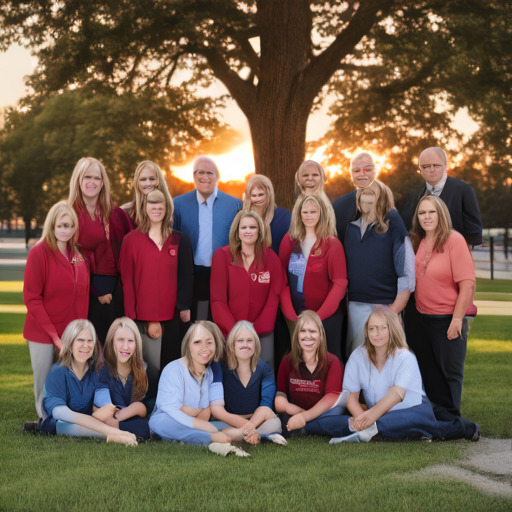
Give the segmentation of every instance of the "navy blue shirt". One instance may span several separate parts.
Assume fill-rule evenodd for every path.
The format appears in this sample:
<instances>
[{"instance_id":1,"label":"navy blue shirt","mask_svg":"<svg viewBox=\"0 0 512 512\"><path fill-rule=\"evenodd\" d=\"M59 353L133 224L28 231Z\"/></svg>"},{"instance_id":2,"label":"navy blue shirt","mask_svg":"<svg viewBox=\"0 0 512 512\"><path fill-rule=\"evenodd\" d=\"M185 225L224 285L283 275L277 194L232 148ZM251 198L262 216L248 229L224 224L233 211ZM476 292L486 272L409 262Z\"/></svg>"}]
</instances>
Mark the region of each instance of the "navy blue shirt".
<instances>
[{"instance_id":1,"label":"navy blue shirt","mask_svg":"<svg viewBox=\"0 0 512 512\"><path fill-rule=\"evenodd\" d=\"M408 235L405 225L396 210L391 210L386 217L389 222L389 229L385 233L377 235L372 226L367 227L363 237L359 226L350 223L347 229L344 246L347 264L348 284L348 300L353 301L374 304L392 304L396 298L398 287L398 279L405 276L405 263L406 259L405 246L405 239Z\"/></svg>"},{"instance_id":2,"label":"navy blue shirt","mask_svg":"<svg viewBox=\"0 0 512 512\"><path fill-rule=\"evenodd\" d=\"M133 383L131 373L128 377L125 385L123 385L121 379L114 377L110 372L106 363L101 369L99 373L99 381L107 386L110 392L112 402L116 407L123 408L128 407L132 402Z\"/></svg>"},{"instance_id":3,"label":"navy blue shirt","mask_svg":"<svg viewBox=\"0 0 512 512\"><path fill-rule=\"evenodd\" d=\"M282 240L285 235L289 230L291 221L291 217L292 215L290 211L276 206L273 218L270 224L271 235L272 239L272 244L271 249L279 256L279 248Z\"/></svg>"},{"instance_id":4,"label":"navy blue shirt","mask_svg":"<svg viewBox=\"0 0 512 512\"><path fill-rule=\"evenodd\" d=\"M238 376L236 370L230 370L226 365L222 365L225 408L227 412L239 415L246 415L253 414L258 407L263 406L272 408L276 391L275 377L269 365L262 360L258 360L256 370L253 372L247 387L244 387Z\"/></svg>"}]
</instances>

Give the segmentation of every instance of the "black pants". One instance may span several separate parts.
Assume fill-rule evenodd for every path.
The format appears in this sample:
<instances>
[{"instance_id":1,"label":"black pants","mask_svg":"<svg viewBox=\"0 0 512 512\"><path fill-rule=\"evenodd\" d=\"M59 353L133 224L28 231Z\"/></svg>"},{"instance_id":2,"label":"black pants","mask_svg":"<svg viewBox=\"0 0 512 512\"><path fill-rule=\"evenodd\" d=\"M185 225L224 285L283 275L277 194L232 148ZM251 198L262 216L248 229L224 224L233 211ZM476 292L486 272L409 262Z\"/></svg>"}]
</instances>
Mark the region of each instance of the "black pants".
<instances>
[{"instance_id":1,"label":"black pants","mask_svg":"<svg viewBox=\"0 0 512 512\"><path fill-rule=\"evenodd\" d=\"M191 310L191 321L194 322L198 319L198 301L210 301L210 283L211 267L197 266L197 264L194 268L193 304ZM207 319L213 322L211 310L211 306L209 304Z\"/></svg>"},{"instance_id":2,"label":"black pants","mask_svg":"<svg viewBox=\"0 0 512 512\"><path fill-rule=\"evenodd\" d=\"M452 341L447 338L447 332L452 319L452 315L425 315L417 311L414 300L411 300L406 308L405 317L405 330L408 344L417 358L426 393L431 402L436 418L442 421L448 421L460 416L460 412L464 365L467 345L467 326L463 323L462 335Z\"/></svg>"},{"instance_id":3,"label":"black pants","mask_svg":"<svg viewBox=\"0 0 512 512\"><path fill-rule=\"evenodd\" d=\"M341 304L337 311L330 317L322 321L322 323L326 333L327 347L328 352L329 352L336 356L341 360L342 358L341 348L342 338L343 312Z\"/></svg>"},{"instance_id":4,"label":"black pants","mask_svg":"<svg viewBox=\"0 0 512 512\"><path fill-rule=\"evenodd\" d=\"M284 316L280 308L278 308L274 332L274 364L276 377L281 362L285 355L291 351L291 342L289 329Z\"/></svg>"},{"instance_id":5,"label":"black pants","mask_svg":"<svg viewBox=\"0 0 512 512\"><path fill-rule=\"evenodd\" d=\"M108 304L101 304L96 296L91 294L89 297L89 303L88 318L92 323L96 331L97 337L102 347L104 345L107 333L114 320L120 317L124 316L124 310L123 293L121 288L118 283L112 294L112 301Z\"/></svg>"}]
</instances>

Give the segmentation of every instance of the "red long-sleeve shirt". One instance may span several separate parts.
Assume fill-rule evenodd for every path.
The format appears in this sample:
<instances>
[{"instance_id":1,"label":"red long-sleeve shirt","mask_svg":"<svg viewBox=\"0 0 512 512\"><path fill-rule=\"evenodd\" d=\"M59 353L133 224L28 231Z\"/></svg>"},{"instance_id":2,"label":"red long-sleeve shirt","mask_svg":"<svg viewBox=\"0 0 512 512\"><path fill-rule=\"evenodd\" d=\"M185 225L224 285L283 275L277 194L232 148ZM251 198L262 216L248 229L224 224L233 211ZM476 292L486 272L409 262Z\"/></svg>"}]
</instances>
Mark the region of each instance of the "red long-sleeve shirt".
<instances>
[{"instance_id":1,"label":"red long-sleeve shirt","mask_svg":"<svg viewBox=\"0 0 512 512\"><path fill-rule=\"evenodd\" d=\"M174 316L176 306L181 310L187 310L191 307L193 288L193 254L189 238L174 229L160 251L148 234L142 233L137 229L128 234L124 239L120 258L121 278L123 285L125 313L129 318L145 321L162 321L171 320Z\"/></svg>"},{"instance_id":2,"label":"red long-sleeve shirt","mask_svg":"<svg viewBox=\"0 0 512 512\"><path fill-rule=\"evenodd\" d=\"M315 244L310 252L305 271L303 291L306 309L315 311L323 321L328 318L336 312L346 292L348 283L344 249L340 241L334 237L330 237ZM298 242L291 240L287 233L280 244L279 257L285 272L287 273L291 253ZM289 287L286 293L290 293Z\"/></svg>"},{"instance_id":3,"label":"red long-sleeve shirt","mask_svg":"<svg viewBox=\"0 0 512 512\"><path fill-rule=\"evenodd\" d=\"M245 320L252 322L257 334L265 334L274 330L275 321L280 298L287 287L287 280L277 255L270 249L266 249L261 262L254 261L247 272L241 262L232 263L228 245L215 251L212 260L210 286L211 308L214 321L226 336L238 321ZM286 311L287 316L294 313Z\"/></svg>"},{"instance_id":4,"label":"red long-sleeve shirt","mask_svg":"<svg viewBox=\"0 0 512 512\"><path fill-rule=\"evenodd\" d=\"M84 259L78 254L69 261L58 249L53 251L44 240L35 245L28 253L24 276L23 297L27 310L23 334L24 338L30 341L48 344L54 344L56 340L60 338L69 322L76 319L87 319L89 300L89 270Z\"/></svg>"}]
</instances>

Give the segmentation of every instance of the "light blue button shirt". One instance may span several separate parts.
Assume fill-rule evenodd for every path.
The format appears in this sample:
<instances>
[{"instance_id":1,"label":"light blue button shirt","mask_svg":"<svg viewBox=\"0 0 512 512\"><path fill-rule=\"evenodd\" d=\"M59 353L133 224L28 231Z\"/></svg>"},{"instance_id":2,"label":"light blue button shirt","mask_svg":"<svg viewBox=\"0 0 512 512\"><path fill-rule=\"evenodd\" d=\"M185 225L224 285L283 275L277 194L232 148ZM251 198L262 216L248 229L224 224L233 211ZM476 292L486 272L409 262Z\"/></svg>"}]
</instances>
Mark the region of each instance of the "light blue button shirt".
<instances>
[{"instance_id":1,"label":"light blue button shirt","mask_svg":"<svg viewBox=\"0 0 512 512\"><path fill-rule=\"evenodd\" d=\"M206 201L200 193L196 191L199 208L199 231L198 242L194 256L194 261L195 265L209 267L211 266L211 262L213 250L212 232L213 230L213 207L218 191L217 186L215 189Z\"/></svg>"}]
</instances>

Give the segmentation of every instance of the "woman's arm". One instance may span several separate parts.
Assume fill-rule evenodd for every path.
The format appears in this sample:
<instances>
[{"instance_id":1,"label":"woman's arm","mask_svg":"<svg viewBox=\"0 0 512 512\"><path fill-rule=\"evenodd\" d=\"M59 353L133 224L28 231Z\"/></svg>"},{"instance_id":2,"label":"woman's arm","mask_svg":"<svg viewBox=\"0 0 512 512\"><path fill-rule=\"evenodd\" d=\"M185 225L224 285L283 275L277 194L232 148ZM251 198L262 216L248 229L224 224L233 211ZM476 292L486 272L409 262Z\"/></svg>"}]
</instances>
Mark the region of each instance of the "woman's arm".
<instances>
[{"instance_id":1,"label":"woman's arm","mask_svg":"<svg viewBox=\"0 0 512 512\"><path fill-rule=\"evenodd\" d=\"M328 393L309 410L304 410L292 416L289 421L287 427L289 431L303 428L309 422L319 417L333 406L338 398L338 393Z\"/></svg>"},{"instance_id":2,"label":"woman's arm","mask_svg":"<svg viewBox=\"0 0 512 512\"><path fill-rule=\"evenodd\" d=\"M415 288L415 256L410 239L407 235L402 241L401 236L397 233L393 233L393 255L395 271L398 277L397 288L397 295L393 303L389 305L390 309L398 315L406 306L411 294Z\"/></svg>"},{"instance_id":3,"label":"woman's arm","mask_svg":"<svg viewBox=\"0 0 512 512\"><path fill-rule=\"evenodd\" d=\"M211 408L212 415L218 420L223 421L227 424L237 428L241 428L249 422L249 420L238 415L230 413L226 411L224 405L212 405Z\"/></svg>"},{"instance_id":4,"label":"woman's arm","mask_svg":"<svg viewBox=\"0 0 512 512\"><path fill-rule=\"evenodd\" d=\"M330 247L327 255L326 262L329 278L329 280L333 283L322 305L317 312L321 320L325 320L334 314L337 310L341 301L346 293L348 283L347 276L345 253L341 242L335 238L330 238L324 242L329 243Z\"/></svg>"},{"instance_id":5,"label":"woman's arm","mask_svg":"<svg viewBox=\"0 0 512 512\"><path fill-rule=\"evenodd\" d=\"M210 285L210 294L212 315L215 322L224 333L229 333L236 321L229 308L228 304L229 272L226 257L221 247L214 254L212 258Z\"/></svg>"},{"instance_id":6,"label":"woman's arm","mask_svg":"<svg viewBox=\"0 0 512 512\"><path fill-rule=\"evenodd\" d=\"M458 338L461 334L463 319L468 308L475 289L475 283L471 280L463 280L458 283L459 289L459 293L456 302L452 319L447 334L448 339L451 340Z\"/></svg>"},{"instance_id":7,"label":"woman's arm","mask_svg":"<svg viewBox=\"0 0 512 512\"><path fill-rule=\"evenodd\" d=\"M392 386L388 388L388 393L376 404L371 408L354 418L352 426L357 431L363 430L369 427L385 414L391 410L394 406L403 401L406 392L405 388L398 386Z\"/></svg>"},{"instance_id":8,"label":"woman's arm","mask_svg":"<svg viewBox=\"0 0 512 512\"><path fill-rule=\"evenodd\" d=\"M298 414L304 411L301 407L289 402L286 396L277 395L275 399L275 408L278 413L285 413L291 416Z\"/></svg>"},{"instance_id":9,"label":"woman's arm","mask_svg":"<svg viewBox=\"0 0 512 512\"><path fill-rule=\"evenodd\" d=\"M146 417L147 413L146 406L141 402L136 401L132 403L128 406L119 410L114 416L118 421L124 421L135 416L138 416L142 418Z\"/></svg>"},{"instance_id":10,"label":"woman's arm","mask_svg":"<svg viewBox=\"0 0 512 512\"><path fill-rule=\"evenodd\" d=\"M359 401L359 397L360 393L358 392L351 392L347 401L346 407L353 417L355 418L359 416L365 412L361 405Z\"/></svg>"}]
</instances>

